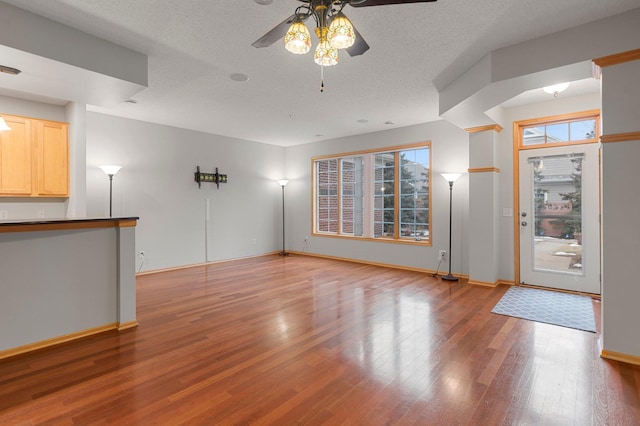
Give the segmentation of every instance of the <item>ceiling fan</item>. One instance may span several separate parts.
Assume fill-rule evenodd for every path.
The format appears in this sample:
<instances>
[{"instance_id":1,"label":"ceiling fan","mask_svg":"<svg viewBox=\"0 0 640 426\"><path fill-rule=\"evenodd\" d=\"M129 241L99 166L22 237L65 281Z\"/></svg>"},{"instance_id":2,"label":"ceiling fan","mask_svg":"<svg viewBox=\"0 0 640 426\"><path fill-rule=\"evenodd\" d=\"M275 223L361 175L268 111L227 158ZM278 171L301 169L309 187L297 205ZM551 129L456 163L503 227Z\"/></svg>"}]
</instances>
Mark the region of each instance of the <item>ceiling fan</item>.
<instances>
[{"instance_id":1,"label":"ceiling fan","mask_svg":"<svg viewBox=\"0 0 640 426\"><path fill-rule=\"evenodd\" d=\"M278 40L284 38L285 48L289 51L296 54L303 54L309 52L311 45L310 34L304 23L309 17L313 17L316 25L315 32L320 41L314 53L314 61L323 67L335 65L338 59L338 49L345 49L350 56L357 56L363 54L369 49L369 45L346 17L342 11L345 6L360 7L427 2L433 2L438 0L299 0L303 5L296 8L294 13L254 42L252 46L259 48L270 46Z\"/></svg>"}]
</instances>

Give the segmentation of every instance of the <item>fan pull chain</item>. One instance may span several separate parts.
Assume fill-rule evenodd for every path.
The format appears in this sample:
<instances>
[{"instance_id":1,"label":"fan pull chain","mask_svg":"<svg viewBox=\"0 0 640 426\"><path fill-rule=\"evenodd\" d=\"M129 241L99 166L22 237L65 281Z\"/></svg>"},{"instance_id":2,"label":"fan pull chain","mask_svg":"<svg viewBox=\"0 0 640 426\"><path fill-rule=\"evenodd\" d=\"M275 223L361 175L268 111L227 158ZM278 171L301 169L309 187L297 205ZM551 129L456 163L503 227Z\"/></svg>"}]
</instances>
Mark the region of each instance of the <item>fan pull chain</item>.
<instances>
[{"instance_id":1,"label":"fan pull chain","mask_svg":"<svg viewBox=\"0 0 640 426\"><path fill-rule=\"evenodd\" d=\"M323 93L324 91L324 76L323 69L324 71L324 66L321 65L321 81L320 92Z\"/></svg>"}]
</instances>

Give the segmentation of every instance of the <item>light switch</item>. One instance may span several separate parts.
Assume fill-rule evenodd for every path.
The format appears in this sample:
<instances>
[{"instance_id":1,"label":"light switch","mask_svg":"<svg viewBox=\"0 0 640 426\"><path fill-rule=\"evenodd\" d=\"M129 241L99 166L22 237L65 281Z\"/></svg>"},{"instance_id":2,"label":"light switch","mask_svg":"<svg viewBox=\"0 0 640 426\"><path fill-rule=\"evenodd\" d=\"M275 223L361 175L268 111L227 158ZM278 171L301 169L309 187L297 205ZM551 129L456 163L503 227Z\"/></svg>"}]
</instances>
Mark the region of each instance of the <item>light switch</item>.
<instances>
[{"instance_id":1,"label":"light switch","mask_svg":"<svg viewBox=\"0 0 640 426\"><path fill-rule=\"evenodd\" d=\"M511 208L503 208L502 212L502 216L505 217L512 217L513 215L513 209Z\"/></svg>"}]
</instances>

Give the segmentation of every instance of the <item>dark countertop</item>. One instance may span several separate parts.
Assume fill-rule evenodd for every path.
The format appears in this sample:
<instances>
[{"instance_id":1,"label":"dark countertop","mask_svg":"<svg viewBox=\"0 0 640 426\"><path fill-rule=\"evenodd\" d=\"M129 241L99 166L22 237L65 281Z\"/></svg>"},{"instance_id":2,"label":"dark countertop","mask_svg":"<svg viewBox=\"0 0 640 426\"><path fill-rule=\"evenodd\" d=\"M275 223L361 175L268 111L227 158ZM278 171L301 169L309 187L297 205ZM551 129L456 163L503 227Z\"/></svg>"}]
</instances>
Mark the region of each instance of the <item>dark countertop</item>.
<instances>
[{"instance_id":1,"label":"dark countertop","mask_svg":"<svg viewBox=\"0 0 640 426\"><path fill-rule=\"evenodd\" d=\"M24 232L46 230L81 229L94 228L123 227L135 226L140 217L113 217L111 218L97 217L95 218L54 218L46 219L42 218L34 219L21 219L0 221L0 232Z\"/></svg>"}]
</instances>

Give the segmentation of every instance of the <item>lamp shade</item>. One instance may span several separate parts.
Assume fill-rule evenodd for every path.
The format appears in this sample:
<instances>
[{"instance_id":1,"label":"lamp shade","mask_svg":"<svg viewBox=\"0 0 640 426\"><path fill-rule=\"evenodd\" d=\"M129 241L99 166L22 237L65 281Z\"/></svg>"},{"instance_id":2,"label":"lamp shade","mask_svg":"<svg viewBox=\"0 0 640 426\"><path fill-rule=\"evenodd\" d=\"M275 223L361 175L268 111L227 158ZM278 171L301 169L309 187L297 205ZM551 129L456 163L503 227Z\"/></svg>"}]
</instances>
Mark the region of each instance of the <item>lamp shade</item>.
<instances>
[{"instance_id":1,"label":"lamp shade","mask_svg":"<svg viewBox=\"0 0 640 426\"><path fill-rule=\"evenodd\" d=\"M112 176L117 174L118 172L122 167L121 166L113 165L104 165L99 167L106 174Z\"/></svg>"},{"instance_id":2,"label":"lamp shade","mask_svg":"<svg viewBox=\"0 0 640 426\"><path fill-rule=\"evenodd\" d=\"M305 54L310 51L311 45L311 39L309 30L303 22L298 18L293 22L285 36L284 41L286 50L295 54Z\"/></svg>"},{"instance_id":3,"label":"lamp shade","mask_svg":"<svg viewBox=\"0 0 640 426\"><path fill-rule=\"evenodd\" d=\"M441 176L448 182L454 183L462 174L460 173L441 173Z\"/></svg>"},{"instance_id":4,"label":"lamp shade","mask_svg":"<svg viewBox=\"0 0 640 426\"><path fill-rule=\"evenodd\" d=\"M284 187L285 186L286 186L288 182L289 181L285 179L281 179L277 181L279 185Z\"/></svg>"},{"instance_id":5,"label":"lamp shade","mask_svg":"<svg viewBox=\"0 0 640 426\"><path fill-rule=\"evenodd\" d=\"M314 60L318 65L325 66L332 66L338 64L338 52L336 48L331 47L326 38L318 44L314 53Z\"/></svg>"},{"instance_id":6,"label":"lamp shade","mask_svg":"<svg viewBox=\"0 0 640 426\"><path fill-rule=\"evenodd\" d=\"M332 48L339 49L343 49L351 47L355 42L355 31L351 23L341 11L333 18L328 31L328 41Z\"/></svg>"},{"instance_id":7,"label":"lamp shade","mask_svg":"<svg viewBox=\"0 0 640 426\"><path fill-rule=\"evenodd\" d=\"M8 126L8 125L4 119L5 118L0 117L0 131L8 131L12 129Z\"/></svg>"}]
</instances>

